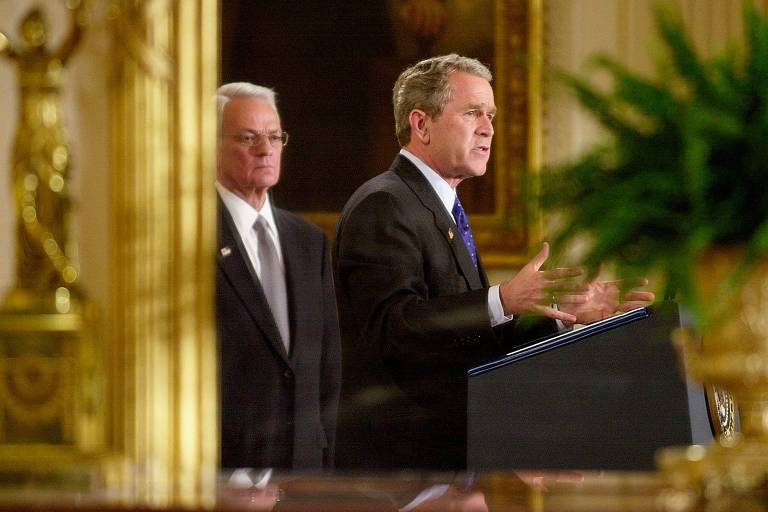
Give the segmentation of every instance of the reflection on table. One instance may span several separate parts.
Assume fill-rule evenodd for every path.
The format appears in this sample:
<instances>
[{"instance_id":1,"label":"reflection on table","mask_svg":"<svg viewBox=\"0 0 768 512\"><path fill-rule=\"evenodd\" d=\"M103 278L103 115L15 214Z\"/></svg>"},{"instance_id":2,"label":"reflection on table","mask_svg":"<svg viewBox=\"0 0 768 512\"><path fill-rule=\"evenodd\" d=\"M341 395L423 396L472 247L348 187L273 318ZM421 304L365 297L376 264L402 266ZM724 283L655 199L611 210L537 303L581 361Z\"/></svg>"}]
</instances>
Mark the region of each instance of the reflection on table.
<instances>
[{"instance_id":1,"label":"reflection on table","mask_svg":"<svg viewBox=\"0 0 768 512\"><path fill-rule=\"evenodd\" d=\"M346 512L411 511L415 512L450 511L477 512L509 511L642 512L657 510L662 484L656 473L590 472L559 472L531 471L473 474L427 474L408 472L371 475L354 474L308 475L247 470L244 475L233 479L233 473L222 474L219 481L215 509L227 511L259 511ZM118 489L102 489L72 490L65 485L53 490L51 485L18 482L14 485L0 481L0 511L63 510L91 511L102 510L175 510L180 508L148 506L139 499L142 493L131 494Z\"/></svg>"}]
</instances>

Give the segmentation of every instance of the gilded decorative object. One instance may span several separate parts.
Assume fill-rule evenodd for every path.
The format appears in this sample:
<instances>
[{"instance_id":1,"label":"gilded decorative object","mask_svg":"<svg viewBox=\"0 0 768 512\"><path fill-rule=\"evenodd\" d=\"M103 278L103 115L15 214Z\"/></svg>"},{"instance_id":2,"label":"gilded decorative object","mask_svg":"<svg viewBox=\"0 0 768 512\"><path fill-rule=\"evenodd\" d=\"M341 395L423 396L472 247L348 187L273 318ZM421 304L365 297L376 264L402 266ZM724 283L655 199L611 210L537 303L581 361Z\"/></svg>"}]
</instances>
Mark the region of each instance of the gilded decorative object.
<instances>
[{"instance_id":1,"label":"gilded decorative object","mask_svg":"<svg viewBox=\"0 0 768 512\"><path fill-rule=\"evenodd\" d=\"M112 35L110 85L112 201L112 287L110 377L116 402L112 413L114 446L126 462L114 474L120 488L130 489L135 501L156 507L175 506L198 508L213 505L218 464L218 414L216 337L213 310L215 255L215 175L216 115L214 98L218 79L218 1L116 0L111 2L109 31Z\"/></svg>"},{"instance_id":2,"label":"gilded decorative object","mask_svg":"<svg viewBox=\"0 0 768 512\"><path fill-rule=\"evenodd\" d=\"M25 461L36 460L39 472L58 467L54 482L81 486L108 485L116 500L149 506L211 507L215 496L218 447L216 349L213 302L215 192L214 188L216 125L214 97L218 78L218 1L116 0L89 4L89 21L109 31L109 79L103 85L110 99L110 202L111 306L107 313L108 336L82 337L94 323L93 312L77 286L78 268L67 237L70 157L58 102L66 57L71 55L81 29L76 23L65 44L54 51L42 42L33 53L36 73L19 71L20 81L40 87L21 88L22 95L34 92L37 102L21 98L23 129L35 136L18 136L25 148L14 153L14 177L19 200L20 278L8 301L14 315L0 315L0 401L8 406L0 410L0 481L49 482ZM30 34L46 34L40 11L30 13ZM11 50L6 36L0 36L0 51L16 59L29 45ZM28 305L42 310L28 313Z\"/></svg>"},{"instance_id":3,"label":"gilded decorative object","mask_svg":"<svg viewBox=\"0 0 768 512\"><path fill-rule=\"evenodd\" d=\"M732 395L727 391L709 383L705 388L705 392L708 411L715 437L719 440L728 441L737 434L736 415L736 411L737 407Z\"/></svg>"},{"instance_id":4,"label":"gilded decorative object","mask_svg":"<svg viewBox=\"0 0 768 512\"><path fill-rule=\"evenodd\" d=\"M13 187L17 211L17 282L13 291L6 297L5 310L68 313L72 307L78 268L72 257L73 247L67 243L70 217L70 195L67 183L70 165L70 154L67 134L63 123L60 96L65 67L81 38L80 7L73 17L72 29L66 39L58 48L52 49L47 45L48 30L41 10L35 7L24 18L20 26L23 42L17 46L11 45L3 35L4 44L0 43L1 54L13 62L17 70L20 98L19 120L13 154Z\"/></svg>"},{"instance_id":5,"label":"gilded decorative object","mask_svg":"<svg viewBox=\"0 0 768 512\"><path fill-rule=\"evenodd\" d=\"M725 431L719 434L717 442L708 447L695 447L687 450L671 449L659 455L660 464L679 500L695 504L703 499L714 501L728 499L736 494L759 495L768 500L768 383L768 261L760 260L751 265L744 263L744 251L740 249L709 250L701 259L698 274L698 292L709 299L705 302L707 323L703 330L704 338L701 344L695 344L692 332L680 329L674 336L691 376L715 388L715 397L720 399L717 412L726 428L733 419L733 399L738 405L741 432Z\"/></svg>"},{"instance_id":6,"label":"gilded decorative object","mask_svg":"<svg viewBox=\"0 0 768 512\"><path fill-rule=\"evenodd\" d=\"M101 353L94 339L95 311L78 287L78 266L75 260L75 244L69 239L70 209L70 151L60 103L66 65L81 39L83 8L79 2L72 2L71 31L56 49L48 45L48 30L42 10L34 8L27 13L20 24L21 42L17 46L0 33L0 55L11 61L17 72L20 108L12 164L13 189L16 208L16 280L0 311L0 477L24 481L39 481L41 472L56 475L53 479L87 487L93 484L92 470L105 447L104 404Z\"/></svg>"},{"instance_id":7,"label":"gilded decorative object","mask_svg":"<svg viewBox=\"0 0 768 512\"><path fill-rule=\"evenodd\" d=\"M94 342L93 329L96 322L92 307L87 306L79 313L30 313L0 311L0 474L11 465L39 466L41 460L49 458L74 462L97 456L104 450L105 437L104 426L105 402L101 355L101 348Z\"/></svg>"},{"instance_id":8,"label":"gilded decorative object","mask_svg":"<svg viewBox=\"0 0 768 512\"><path fill-rule=\"evenodd\" d=\"M14 422L25 428L34 428L48 424L65 414L66 396L72 394L71 371L69 366L70 361L25 353L13 358L5 358L0 364L0 373L4 377L0 382L0 399L5 406L9 420ZM64 438L73 438L71 427L62 432Z\"/></svg>"}]
</instances>

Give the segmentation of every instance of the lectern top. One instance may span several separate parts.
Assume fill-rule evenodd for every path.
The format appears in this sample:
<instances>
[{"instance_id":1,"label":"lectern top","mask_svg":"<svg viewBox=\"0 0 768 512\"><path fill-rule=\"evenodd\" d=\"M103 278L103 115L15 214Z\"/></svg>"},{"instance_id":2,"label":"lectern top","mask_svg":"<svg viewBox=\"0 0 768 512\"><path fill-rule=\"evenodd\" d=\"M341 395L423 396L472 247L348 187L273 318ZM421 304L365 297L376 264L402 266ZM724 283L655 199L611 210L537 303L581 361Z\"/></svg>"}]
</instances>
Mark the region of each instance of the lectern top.
<instances>
[{"instance_id":1,"label":"lectern top","mask_svg":"<svg viewBox=\"0 0 768 512\"><path fill-rule=\"evenodd\" d=\"M560 334L537 340L518 348L499 359L485 363L470 369L467 375L475 376L538 354L564 346L642 319L648 318L651 314L649 308L640 308L619 315L613 316L573 330L566 331Z\"/></svg>"}]
</instances>

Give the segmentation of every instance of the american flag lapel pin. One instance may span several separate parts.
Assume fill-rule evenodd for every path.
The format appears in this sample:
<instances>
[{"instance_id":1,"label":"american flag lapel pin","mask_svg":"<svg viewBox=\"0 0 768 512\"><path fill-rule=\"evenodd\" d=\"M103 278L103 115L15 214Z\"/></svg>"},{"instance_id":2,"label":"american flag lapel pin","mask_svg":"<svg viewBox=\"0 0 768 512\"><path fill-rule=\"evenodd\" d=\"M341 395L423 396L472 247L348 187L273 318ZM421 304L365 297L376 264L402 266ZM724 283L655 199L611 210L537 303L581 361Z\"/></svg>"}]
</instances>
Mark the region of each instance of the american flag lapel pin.
<instances>
[{"instance_id":1,"label":"american flag lapel pin","mask_svg":"<svg viewBox=\"0 0 768 512\"><path fill-rule=\"evenodd\" d=\"M229 246L226 246L220 249L220 253L222 257L227 257L231 254L232 250L231 249Z\"/></svg>"}]
</instances>

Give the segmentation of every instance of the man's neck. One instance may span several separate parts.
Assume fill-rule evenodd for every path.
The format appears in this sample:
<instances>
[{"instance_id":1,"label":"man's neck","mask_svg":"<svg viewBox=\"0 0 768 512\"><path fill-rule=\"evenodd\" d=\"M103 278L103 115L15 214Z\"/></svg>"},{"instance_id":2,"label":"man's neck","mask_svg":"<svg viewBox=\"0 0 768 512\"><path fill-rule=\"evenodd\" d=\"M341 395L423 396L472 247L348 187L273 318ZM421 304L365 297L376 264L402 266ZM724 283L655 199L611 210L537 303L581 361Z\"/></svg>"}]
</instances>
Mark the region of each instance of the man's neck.
<instances>
[{"instance_id":1,"label":"man's neck","mask_svg":"<svg viewBox=\"0 0 768 512\"><path fill-rule=\"evenodd\" d=\"M448 176L441 171L435 164L429 153L424 150L423 146L418 146L413 144L409 144L402 148L418 158L445 181L454 189L465 179L464 177Z\"/></svg>"},{"instance_id":2,"label":"man's neck","mask_svg":"<svg viewBox=\"0 0 768 512\"><path fill-rule=\"evenodd\" d=\"M265 189L260 191L253 191L247 194L243 194L239 191L234 191L234 193L241 197L245 201L257 211L261 211L265 203L267 191Z\"/></svg>"},{"instance_id":3,"label":"man's neck","mask_svg":"<svg viewBox=\"0 0 768 512\"><path fill-rule=\"evenodd\" d=\"M261 189L243 190L226 181L224 181L219 178L219 183L225 188L242 199L257 211L261 211L265 203L267 195L268 189Z\"/></svg>"}]
</instances>

